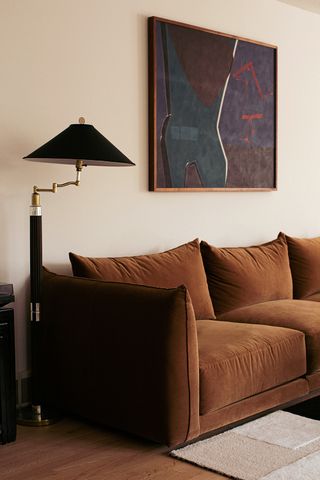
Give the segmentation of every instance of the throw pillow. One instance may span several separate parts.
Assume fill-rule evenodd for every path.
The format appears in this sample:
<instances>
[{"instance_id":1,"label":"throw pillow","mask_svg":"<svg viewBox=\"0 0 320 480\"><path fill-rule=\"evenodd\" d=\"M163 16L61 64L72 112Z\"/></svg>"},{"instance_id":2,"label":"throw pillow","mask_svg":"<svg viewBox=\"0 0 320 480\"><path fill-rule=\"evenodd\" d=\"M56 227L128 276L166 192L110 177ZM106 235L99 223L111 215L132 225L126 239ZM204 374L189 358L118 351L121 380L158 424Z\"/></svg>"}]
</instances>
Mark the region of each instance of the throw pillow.
<instances>
[{"instance_id":1,"label":"throw pillow","mask_svg":"<svg viewBox=\"0 0 320 480\"><path fill-rule=\"evenodd\" d=\"M173 288L183 284L186 286L190 294L197 319L214 319L215 317L210 297L204 268L201 256L199 241L197 239L193 241L162 253L128 257L106 258L97 258L85 257L71 253L69 255L74 275L76 276L99 279L115 282L138 284L166 288Z\"/></svg>"},{"instance_id":2,"label":"throw pillow","mask_svg":"<svg viewBox=\"0 0 320 480\"><path fill-rule=\"evenodd\" d=\"M280 234L276 240L257 246L234 248L217 248L201 241L201 250L208 281L210 294L216 315L220 315L236 308L271 300L292 299L292 280L285 234Z\"/></svg>"},{"instance_id":3,"label":"throw pillow","mask_svg":"<svg viewBox=\"0 0 320 480\"><path fill-rule=\"evenodd\" d=\"M288 245L290 264L292 273L294 298L300 299L308 297L316 293L320 292L320 237L310 238L298 238L287 236L286 237Z\"/></svg>"}]
</instances>

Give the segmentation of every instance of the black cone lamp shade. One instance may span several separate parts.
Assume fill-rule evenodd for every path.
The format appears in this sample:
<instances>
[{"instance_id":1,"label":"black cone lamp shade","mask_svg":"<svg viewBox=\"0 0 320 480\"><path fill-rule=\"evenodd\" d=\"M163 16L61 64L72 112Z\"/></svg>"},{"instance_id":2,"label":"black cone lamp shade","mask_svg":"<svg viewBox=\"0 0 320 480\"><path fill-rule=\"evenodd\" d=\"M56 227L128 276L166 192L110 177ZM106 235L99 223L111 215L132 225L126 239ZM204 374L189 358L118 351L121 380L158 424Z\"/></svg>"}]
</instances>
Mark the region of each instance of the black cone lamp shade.
<instances>
[{"instance_id":1,"label":"black cone lamp shade","mask_svg":"<svg viewBox=\"0 0 320 480\"><path fill-rule=\"evenodd\" d=\"M80 186L80 174L84 166L131 166L135 165L98 131L91 125L85 124L85 119L81 117L78 124L72 124L52 139L24 158L33 161L74 165L76 169L76 180L67 182L61 184L53 183L51 188L45 188L33 187L32 201L30 209L30 267L31 343L32 389L32 407L20 410L16 419L21 425L40 426L47 425L57 420L56 413L45 408L41 403L41 375L39 374L41 362L39 355L39 343L41 339L41 287L42 265L42 213L40 201L40 192L47 192L56 193L59 187Z\"/></svg>"},{"instance_id":2,"label":"black cone lamp shade","mask_svg":"<svg viewBox=\"0 0 320 480\"><path fill-rule=\"evenodd\" d=\"M72 124L52 139L24 158L34 161L64 164L75 164L75 160L83 160L83 166L89 165L102 166L131 166L135 165L95 128L88 124L81 123L77 124Z\"/></svg>"}]
</instances>

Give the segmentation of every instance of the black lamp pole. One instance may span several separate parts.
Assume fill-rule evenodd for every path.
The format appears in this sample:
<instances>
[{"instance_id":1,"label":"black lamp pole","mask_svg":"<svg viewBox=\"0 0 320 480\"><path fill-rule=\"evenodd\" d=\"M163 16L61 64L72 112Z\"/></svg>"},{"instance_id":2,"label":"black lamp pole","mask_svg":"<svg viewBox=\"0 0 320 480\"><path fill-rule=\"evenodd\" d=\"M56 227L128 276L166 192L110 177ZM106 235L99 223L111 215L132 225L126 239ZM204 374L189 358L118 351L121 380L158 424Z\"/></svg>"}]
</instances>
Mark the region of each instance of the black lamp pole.
<instances>
[{"instance_id":1,"label":"black lamp pole","mask_svg":"<svg viewBox=\"0 0 320 480\"><path fill-rule=\"evenodd\" d=\"M42 217L41 206L30 206L30 299L31 343L31 360L33 380L32 381L32 408L30 411L30 419L36 418L38 415L38 421L42 423L44 421L41 416L41 409L37 409L36 406L40 405L38 386L39 386L37 371L38 362L37 361L37 350L39 342L38 340L40 332L39 324L40 318L40 298L42 259ZM50 418L54 419L55 415L51 414ZM26 416L26 410L25 412L24 419Z\"/></svg>"},{"instance_id":2,"label":"black lamp pole","mask_svg":"<svg viewBox=\"0 0 320 480\"><path fill-rule=\"evenodd\" d=\"M42 146L24 158L32 161L65 164L72 164L76 166L76 180L61 184L53 183L51 188L45 189L34 186L30 211L30 273L31 295L30 301L31 305L31 356L32 378L32 406L19 410L17 418L19 424L34 426L42 426L55 422L58 418L56 413L45 408L41 404L41 396L39 388L39 381L37 368L40 360L38 353L39 337L41 333L40 326L40 318L41 308L40 304L41 292L42 258L42 215L40 201L40 192L49 192L56 193L58 188L72 185L79 186L82 168L89 165L102 166L131 166L135 165L98 131L91 125L85 124L85 119L81 117L78 124L73 124Z\"/></svg>"}]
</instances>

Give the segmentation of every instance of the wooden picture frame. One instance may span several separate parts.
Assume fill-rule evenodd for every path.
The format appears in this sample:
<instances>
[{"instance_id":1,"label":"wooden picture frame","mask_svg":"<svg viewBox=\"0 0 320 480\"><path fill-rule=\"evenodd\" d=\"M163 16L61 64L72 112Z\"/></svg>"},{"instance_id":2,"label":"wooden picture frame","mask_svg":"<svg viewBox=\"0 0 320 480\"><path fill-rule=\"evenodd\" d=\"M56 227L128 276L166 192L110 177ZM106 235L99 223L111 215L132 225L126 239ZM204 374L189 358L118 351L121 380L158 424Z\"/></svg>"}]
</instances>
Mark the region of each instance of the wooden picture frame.
<instances>
[{"instance_id":1,"label":"wooden picture frame","mask_svg":"<svg viewBox=\"0 0 320 480\"><path fill-rule=\"evenodd\" d=\"M268 44L156 17L150 17L148 21L149 33L149 191L271 191L277 189L277 47Z\"/></svg>"}]
</instances>

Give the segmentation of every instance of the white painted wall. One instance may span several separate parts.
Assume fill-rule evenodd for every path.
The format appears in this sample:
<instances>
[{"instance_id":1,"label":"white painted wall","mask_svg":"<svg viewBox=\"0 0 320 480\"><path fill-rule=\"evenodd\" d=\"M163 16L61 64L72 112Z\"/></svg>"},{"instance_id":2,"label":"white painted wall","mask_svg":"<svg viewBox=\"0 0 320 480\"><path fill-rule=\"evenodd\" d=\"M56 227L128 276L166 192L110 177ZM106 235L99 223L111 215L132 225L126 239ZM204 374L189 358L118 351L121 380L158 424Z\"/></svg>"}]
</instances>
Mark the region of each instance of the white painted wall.
<instances>
[{"instance_id":1,"label":"white painted wall","mask_svg":"<svg viewBox=\"0 0 320 480\"><path fill-rule=\"evenodd\" d=\"M134 168L89 168L84 171L81 188L70 188L42 196L44 232L44 264L58 272L69 272L67 253L71 250L84 255L107 256L148 253L164 250L198 237L219 245L245 245L271 240L281 230L297 236L320 235L320 151L319 147L320 77L319 47L320 43L320 16L273 0L52 0L1 0L0 7L0 199L0 250L1 254L0 279L14 283L16 295L16 332L17 372L27 368L26 334L29 248L28 209L33 184L47 187L54 181L62 182L74 178L73 167L25 162L22 158L83 115L137 164ZM147 191L148 165L147 92L147 17L154 15L279 45L279 191L270 193L153 193Z\"/></svg>"}]
</instances>

